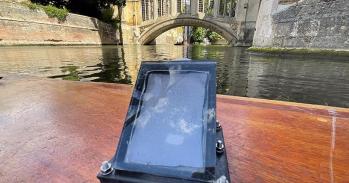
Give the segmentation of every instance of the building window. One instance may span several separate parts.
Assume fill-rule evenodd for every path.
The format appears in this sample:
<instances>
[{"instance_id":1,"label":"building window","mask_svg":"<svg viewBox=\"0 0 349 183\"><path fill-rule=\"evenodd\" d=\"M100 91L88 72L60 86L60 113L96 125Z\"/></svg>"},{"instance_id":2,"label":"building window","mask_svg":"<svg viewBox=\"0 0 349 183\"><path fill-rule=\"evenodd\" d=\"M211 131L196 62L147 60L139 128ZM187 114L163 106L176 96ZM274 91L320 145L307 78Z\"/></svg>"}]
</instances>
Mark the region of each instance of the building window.
<instances>
[{"instance_id":1,"label":"building window","mask_svg":"<svg viewBox=\"0 0 349 183\"><path fill-rule=\"evenodd\" d=\"M145 4L144 0L141 1L142 11L142 19L144 22L145 18Z\"/></svg>"},{"instance_id":2,"label":"building window","mask_svg":"<svg viewBox=\"0 0 349 183\"><path fill-rule=\"evenodd\" d=\"M159 0L158 1L158 16L162 16L162 3L161 2L163 1Z\"/></svg>"},{"instance_id":3,"label":"building window","mask_svg":"<svg viewBox=\"0 0 349 183\"><path fill-rule=\"evenodd\" d=\"M164 15L169 15L171 12L170 0L163 0L164 6Z\"/></svg>"},{"instance_id":4,"label":"building window","mask_svg":"<svg viewBox=\"0 0 349 183\"><path fill-rule=\"evenodd\" d=\"M150 0L150 19L154 19L154 13L155 15L154 6L154 0Z\"/></svg>"},{"instance_id":5,"label":"building window","mask_svg":"<svg viewBox=\"0 0 349 183\"><path fill-rule=\"evenodd\" d=\"M191 1L189 0L183 0L183 5L185 14L186 13L190 13L191 5Z\"/></svg>"},{"instance_id":6,"label":"building window","mask_svg":"<svg viewBox=\"0 0 349 183\"><path fill-rule=\"evenodd\" d=\"M171 9L170 4L170 0L158 0L158 15L161 16L167 15L169 14Z\"/></svg>"},{"instance_id":7,"label":"building window","mask_svg":"<svg viewBox=\"0 0 349 183\"><path fill-rule=\"evenodd\" d=\"M214 0L205 0L204 2L204 6L205 14L209 15L213 15L214 4Z\"/></svg>"},{"instance_id":8,"label":"building window","mask_svg":"<svg viewBox=\"0 0 349 183\"><path fill-rule=\"evenodd\" d=\"M204 7L203 0L199 0L198 4L199 2L199 12L204 12Z\"/></svg>"},{"instance_id":9,"label":"building window","mask_svg":"<svg viewBox=\"0 0 349 183\"><path fill-rule=\"evenodd\" d=\"M219 8L219 14L220 16L224 16L235 17L235 10L236 4L236 0L220 0L219 3L220 1Z\"/></svg>"},{"instance_id":10,"label":"building window","mask_svg":"<svg viewBox=\"0 0 349 183\"><path fill-rule=\"evenodd\" d=\"M224 16L225 10L225 6L226 0L220 0L219 9L219 15Z\"/></svg>"},{"instance_id":11,"label":"building window","mask_svg":"<svg viewBox=\"0 0 349 183\"><path fill-rule=\"evenodd\" d=\"M231 4L230 13L230 17L235 17L236 2L235 0L230 0L232 1Z\"/></svg>"},{"instance_id":12,"label":"building window","mask_svg":"<svg viewBox=\"0 0 349 183\"><path fill-rule=\"evenodd\" d=\"M190 13L190 0L177 0L177 13Z\"/></svg>"},{"instance_id":13,"label":"building window","mask_svg":"<svg viewBox=\"0 0 349 183\"><path fill-rule=\"evenodd\" d=\"M231 12L232 0L226 0L225 9L224 7L225 11L224 16L230 16Z\"/></svg>"},{"instance_id":14,"label":"building window","mask_svg":"<svg viewBox=\"0 0 349 183\"><path fill-rule=\"evenodd\" d=\"M149 20L150 6L149 0L142 0L142 17L143 21Z\"/></svg>"},{"instance_id":15,"label":"building window","mask_svg":"<svg viewBox=\"0 0 349 183\"><path fill-rule=\"evenodd\" d=\"M177 13L182 13L182 0L177 0Z\"/></svg>"}]
</instances>

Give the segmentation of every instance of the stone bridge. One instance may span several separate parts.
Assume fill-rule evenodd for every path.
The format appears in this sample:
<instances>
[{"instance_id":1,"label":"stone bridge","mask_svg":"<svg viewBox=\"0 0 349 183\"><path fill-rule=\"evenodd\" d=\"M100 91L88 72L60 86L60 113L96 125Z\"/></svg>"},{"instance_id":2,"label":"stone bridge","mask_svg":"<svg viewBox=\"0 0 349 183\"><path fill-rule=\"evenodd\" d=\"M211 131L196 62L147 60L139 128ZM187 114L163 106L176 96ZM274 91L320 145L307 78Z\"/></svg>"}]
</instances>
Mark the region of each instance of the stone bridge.
<instances>
[{"instance_id":1,"label":"stone bridge","mask_svg":"<svg viewBox=\"0 0 349 183\"><path fill-rule=\"evenodd\" d=\"M230 45L241 46L251 46L258 11L260 0L141 0L141 9L142 21L138 27L140 31L140 35L138 37L138 44L148 44L161 34L171 29L182 26L204 27L216 32L222 36Z\"/></svg>"}]
</instances>

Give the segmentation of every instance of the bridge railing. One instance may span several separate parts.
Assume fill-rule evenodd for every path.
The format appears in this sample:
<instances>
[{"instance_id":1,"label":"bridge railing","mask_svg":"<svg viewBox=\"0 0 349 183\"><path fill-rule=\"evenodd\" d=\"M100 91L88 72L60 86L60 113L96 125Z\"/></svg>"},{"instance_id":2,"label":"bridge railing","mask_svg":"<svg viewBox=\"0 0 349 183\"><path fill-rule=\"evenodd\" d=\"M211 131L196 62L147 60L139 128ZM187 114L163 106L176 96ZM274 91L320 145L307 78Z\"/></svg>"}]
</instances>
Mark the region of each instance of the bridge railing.
<instances>
[{"instance_id":1,"label":"bridge railing","mask_svg":"<svg viewBox=\"0 0 349 183\"><path fill-rule=\"evenodd\" d=\"M177 16L183 14L197 15L200 14L207 17L226 18L231 18L235 17L235 9L237 0L141 0L142 6L142 18L143 22L151 20L155 20L159 17L168 16Z\"/></svg>"}]
</instances>

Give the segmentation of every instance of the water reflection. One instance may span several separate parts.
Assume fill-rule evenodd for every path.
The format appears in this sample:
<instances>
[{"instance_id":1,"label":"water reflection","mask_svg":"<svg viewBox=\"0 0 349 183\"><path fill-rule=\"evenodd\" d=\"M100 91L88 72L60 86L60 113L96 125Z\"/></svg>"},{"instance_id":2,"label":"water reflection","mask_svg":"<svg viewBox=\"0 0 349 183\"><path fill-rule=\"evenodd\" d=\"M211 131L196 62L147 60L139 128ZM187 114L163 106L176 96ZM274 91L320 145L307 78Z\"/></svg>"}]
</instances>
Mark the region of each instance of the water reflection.
<instances>
[{"instance_id":1,"label":"water reflection","mask_svg":"<svg viewBox=\"0 0 349 183\"><path fill-rule=\"evenodd\" d=\"M78 67L73 65L68 65L70 66L64 66L60 67L62 72L67 74L63 75L60 75L58 76L64 80L68 80L79 81L80 79L79 74L80 74L82 73L78 71ZM54 77L56 76L52 77L52 78L56 78Z\"/></svg>"},{"instance_id":2,"label":"water reflection","mask_svg":"<svg viewBox=\"0 0 349 183\"><path fill-rule=\"evenodd\" d=\"M135 83L139 67L142 60L171 60L185 57L200 60L217 60L217 92L222 94L262 98L318 104L345 107L349 107L349 60L298 58L288 58L253 56L249 54L242 48L235 48L220 46L199 46L189 47L165 45L143 46L130 45L122 47L114 46L91 47L0 47L0 76L8 74L35 75L34 76L57 78L71 80L106 82L130 84Z\"/></svg>"},{"instance_id":3,"label":"water reflection","mask_svg":"<svg viewBox=\"0 0 349 183\"><path fill-rule=\"evenodd\" d=\"M232 49L229 47L208 47L198 46L196 47L191 47L188 52L190 53L189 57L193 59L202 60L217 60L219 57L219 61L217 67L217 92L221 94L243 96L247 96L248 73L249 65L248 55L245 53L245 49L241 48L236 48Z\"/></svg>"},{"instance_id":4,"label":"water reflection","mask_svg":"<svg viewBox=\"0 0 349 183\"><path fill-rule=\"evenodd\" d=\"M128 67L125 60L125 53L123 48L118 46L115 50L115 48L103 49L102 52L102 62L92 66L88 66L89 70L84 70L88 72L88 74L82 76L85 78L92 78L89 80L96 82L110 82L114 83L131 84L132 82L131 77L129 73Z\"/></svg>"}]
</instances>

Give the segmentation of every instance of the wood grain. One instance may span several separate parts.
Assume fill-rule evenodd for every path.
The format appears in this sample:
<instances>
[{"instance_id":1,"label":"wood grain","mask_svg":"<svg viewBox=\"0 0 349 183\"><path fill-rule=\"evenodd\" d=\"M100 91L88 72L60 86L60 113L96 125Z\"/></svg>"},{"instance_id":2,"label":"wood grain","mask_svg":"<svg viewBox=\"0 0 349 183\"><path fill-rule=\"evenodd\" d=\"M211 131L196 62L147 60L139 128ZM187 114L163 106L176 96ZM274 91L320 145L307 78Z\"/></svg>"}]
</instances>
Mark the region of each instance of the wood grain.
<instances>
[{"instance_id":1,"label":"wood grain","mask_svg":"<svg viewBox=\"0 0 349 183\"><path fill-rule=\"evenodd\" d=\"M129 102L132 87L127 85L74 82L55 80L34 79L16 79L0 80L0 182L97 182L96 176L101 162L110 159L114 154ZM349 109L274 101L228 96L217 96L217 103L218 117L222 124L226 141L231 179L235 182L349 182Z\"/></svg>"}]
</instances>

